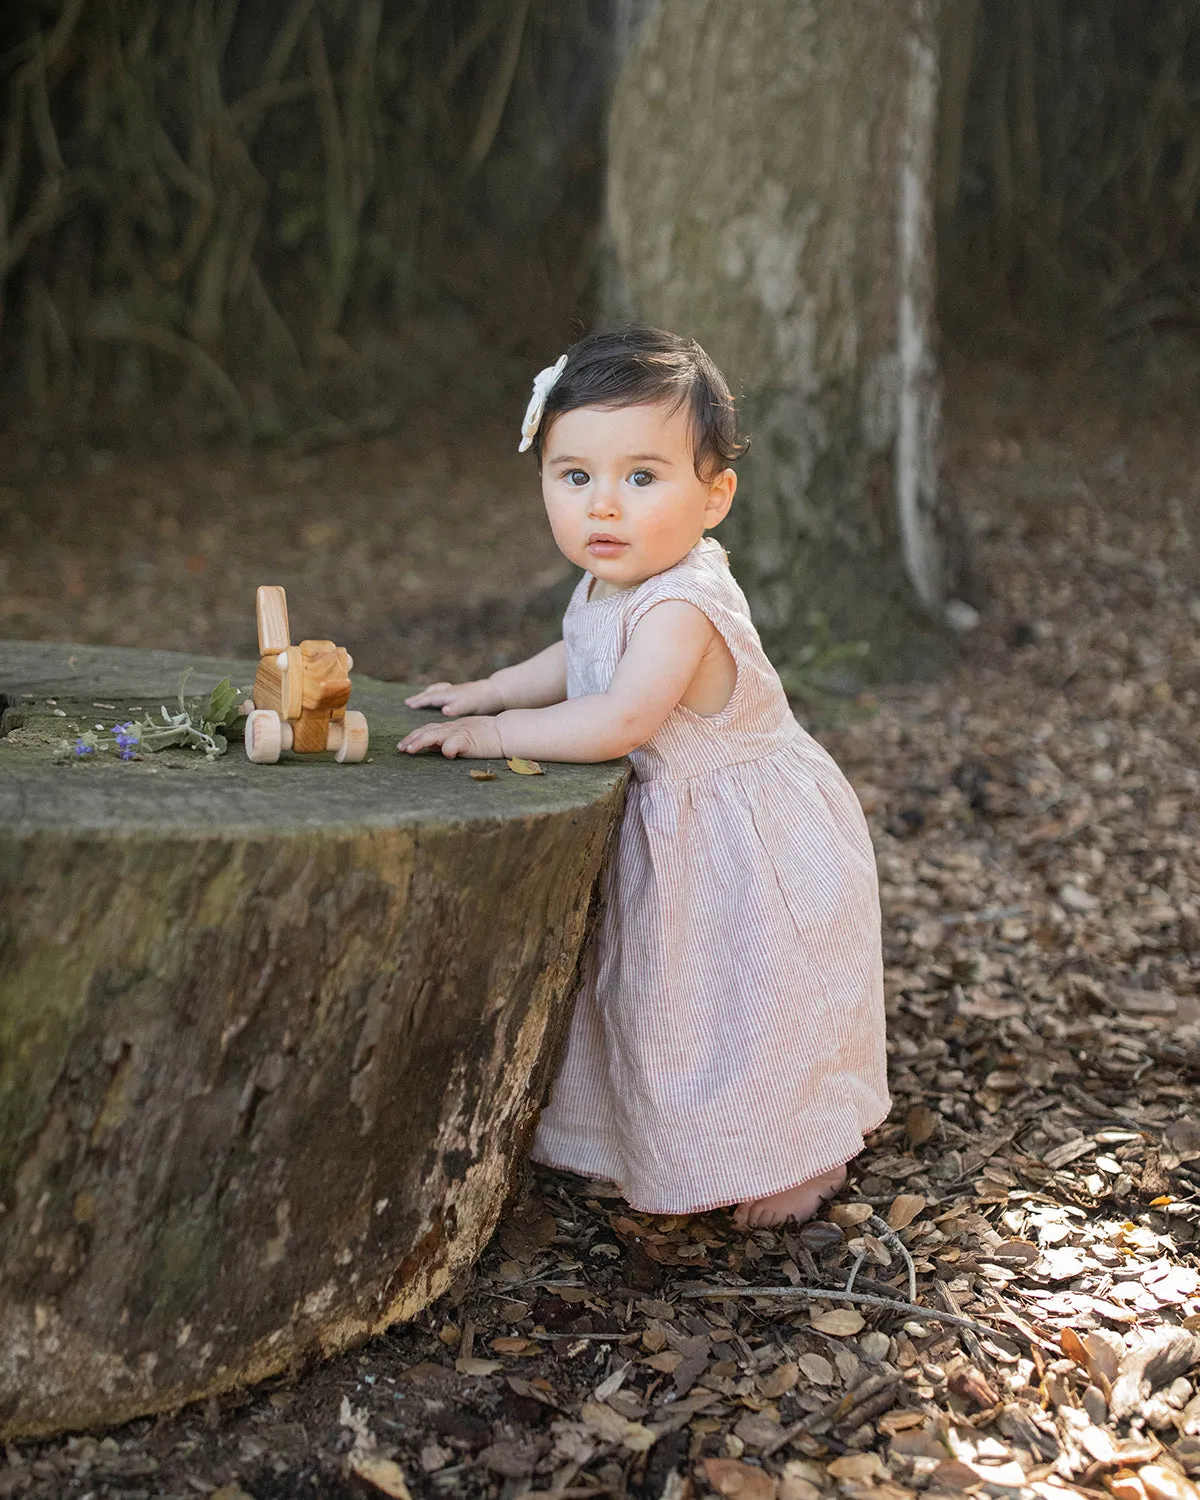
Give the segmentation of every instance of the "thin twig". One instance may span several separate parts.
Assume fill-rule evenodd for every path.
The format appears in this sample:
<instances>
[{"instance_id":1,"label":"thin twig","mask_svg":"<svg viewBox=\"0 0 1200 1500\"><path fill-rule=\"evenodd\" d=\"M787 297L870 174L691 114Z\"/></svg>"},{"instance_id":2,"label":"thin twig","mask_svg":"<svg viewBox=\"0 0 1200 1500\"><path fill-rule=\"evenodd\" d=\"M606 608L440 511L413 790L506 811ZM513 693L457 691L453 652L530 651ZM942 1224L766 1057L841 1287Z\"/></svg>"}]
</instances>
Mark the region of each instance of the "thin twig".
<instances>
[{"instance_id":1,"label":"thin twig","mask_svg":"<svg viewBox=\"0 0 1200 1500\"><path fill-rule=\"evenodd\" d=\"M1026 914L1029 908L1023 905L1002 906L942 914L937 919L941 924L949 926L977 922L995 921Z\"/></svg>"},{"instance_id":2,"label":"thin twig","mask_svg":"<svg viewBox=\"0 0 1200 1500\"><path fill-rule=\"evenodd\" d=\"M915 1303L917 1295L917 1281L915 1265L911 1255L896 1231L879 1215L872 1214L869 1222L883 1240L897 1251L905 1262L907 1270L909 1297L910 1301Z\"/></svg>"},{"instance_id":3,"label":"thin twig","mask_svg":"<svg viewBox=\"0 0 1200 1500\"><path fill-rule=\"evenodd\" d=\"M554 1341L566 1339L572 1342L580 1340L605 1342L613 1344L640 1339L640 1334L635 1330L630 1330L623 1333L571 1333L567 1332L527 1333L518 1336L539 1341Z\"/></svg>"},{"instance_id":4,"label":"thin twig","mask_svg":"<svg viewBox=\"0 0 1200 1500\"><path fill-rule=\"evenodd\" d=\"M973 1330L963 1329L963 1338L970 1354L980 1365L993 1364ZM936 1292L943 1302L947 1311L955 1315L960 1315L959 1306L945 1281L935 1277L933 1284Z\"/></svg>"},{"instance_id":5,"label":"thin twig","mask_svg":"<svg viewBox=\"0 0 1200 1500\"><path fill-rule=\"evenodd\" d=\"M1020 1317L999 1295L989 1281L981 1278L979 1282L980 1289L989 1299L996 1309L995 1316L1027 1342L1058 1357L1061 1353L1061 1349L1040 1337L1028 1322Z\"/></svg>"},{"instance_id":6,"label":"thin twig","mask_svg":"<svg viewBox=\"0 0 1200 1500\"><path fill-rule=\"evenodd\" d=\"M896 1372L869 1377L852 1390L827 1402L815 1412L810 1412L774 1437L761 1450L762 1457L768 1457L803 1433L828 1434L831 1427L853 1427L888 1408L894 1400L893 1392L902 1382L902 1376Z\"/></svg>"},{"instance_id":7,"label":"thin twig","mask_svg":"<svg viewBox=\"0 0 1200 1500\"><path fill-rule=\"evenodd\" d=\"M816 1301L825 1300L842 1301L883 1309L925 1322L938 1322L962 1327L993 1337L997 1331L994 1327L963 1316L942 1312L916 1304L864 1293L849 1292L839 1289L799 1286L724 1286L679 1292L681 1297L714 1300L752 1296L765 1296ZM1019 1330L1022 1338L1044 1349L1052 1349L1056 1355L1060 1352L1029 1331Z\"/></svg>"},{"instance_id":8,"label":"thin twig","mask_svg":"<svg viewBox=\"0 0 1200 1500\"><path fill-rule=\"evenodd\" d=\"M594 1486L560 1488L544 1491L525 1491L525 1500L585 1500L594 1496L623 1495L627 1493L623 1484L617 1485L600 1483Z\"/></svg>"}]
</instances>

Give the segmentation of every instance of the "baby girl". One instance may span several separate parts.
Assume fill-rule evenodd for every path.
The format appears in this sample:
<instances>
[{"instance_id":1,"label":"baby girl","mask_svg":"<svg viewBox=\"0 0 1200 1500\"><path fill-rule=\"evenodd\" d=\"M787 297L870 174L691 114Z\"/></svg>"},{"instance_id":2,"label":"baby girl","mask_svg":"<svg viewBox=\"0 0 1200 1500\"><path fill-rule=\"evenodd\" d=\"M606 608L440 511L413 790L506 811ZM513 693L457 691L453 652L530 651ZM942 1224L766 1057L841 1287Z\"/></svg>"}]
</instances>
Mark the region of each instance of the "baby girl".
<instances>
[{"instance_id":1,"label":"baby girl","mask_svg":"<svg viewBox=\"0 0 1200 1500\"><path fill-rule=\"evenodd\" d=\"M534 447L553 538L567 559L585 570L564 617L563 639L529 660L470 683L436 683L408 700L413 708L440 707L445 718L407 734L398 749L458 756L597 762L628 755L634 770L616 848L605 875L603 916L576 1003L565 1054L533 1143L535 1160L615 1183L635 1210L674 1215L736 1205L737 1222L755 1227L808 1218L845 1182L845 1165L888 1112L878 889L869 831L854 792L829 755L797 724L719 543L704 534L727 516L737 487L733 464L744 449L728 384L697 343L650 327L587 335L536 380L520 448Z\"/></svg>"}]
</instances>

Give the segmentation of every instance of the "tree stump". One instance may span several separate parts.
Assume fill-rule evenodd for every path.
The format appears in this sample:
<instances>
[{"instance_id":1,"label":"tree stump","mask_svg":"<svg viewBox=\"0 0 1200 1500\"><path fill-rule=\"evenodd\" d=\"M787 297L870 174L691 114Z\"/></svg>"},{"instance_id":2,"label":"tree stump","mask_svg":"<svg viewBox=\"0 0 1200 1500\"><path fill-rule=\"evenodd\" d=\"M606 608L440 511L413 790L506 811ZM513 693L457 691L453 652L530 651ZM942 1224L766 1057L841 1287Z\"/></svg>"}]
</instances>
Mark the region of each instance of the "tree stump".
<instances>
[{"instance_id":1,"label":"tree stump","mask_svg":"<svg viewBox=\"0 0 1200 1500\"><path fill-rule=\"evenodd\" d=\"M394 741L423 717L403 708L404 688L355 677L352 702L370 721L372 757L361 766L334 765L332 754L252 766L236 744L218 761L182 749L124 764L113 758L55 765L51 742L174 700L180 670L193 664L197 694L229 674L237 686L252 682L255 664L113 648L7 643L0 647L0 1358L0 1438L114 1423L259 1380L314 1355L337 1351L421 1310L476 1256L492 1232L557 1058L607 845L623 803L624 765L550 766L545 776L516 776L498 762L496 781L472 781L468 762L397 756Z\"/></svg>"}]
</instances>

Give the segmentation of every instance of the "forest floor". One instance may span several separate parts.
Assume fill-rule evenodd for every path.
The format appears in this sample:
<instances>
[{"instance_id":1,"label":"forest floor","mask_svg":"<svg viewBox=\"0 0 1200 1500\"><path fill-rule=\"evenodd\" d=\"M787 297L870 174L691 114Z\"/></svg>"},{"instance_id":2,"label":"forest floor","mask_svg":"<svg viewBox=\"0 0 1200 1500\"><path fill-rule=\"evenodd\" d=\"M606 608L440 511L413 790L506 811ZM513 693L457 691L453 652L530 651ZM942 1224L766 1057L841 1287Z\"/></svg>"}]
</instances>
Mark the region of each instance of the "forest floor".
<instances>
[{"instance_id":1,"label":"forest floor","mask_svg":"<svg viewBox=\"0 0 1200 1500\"><path fill-rule=\"evenodd\" d=\"M1200 1373L1200 491L1194 439L1196 380L1146 358L1134 372L1098 354L1042 361L1010 355L950 361L947 466L967 510L992 601L957 670L936 683L878 690L865 714L820 732L859 790L876 838L884 899L893 1109L823 1218L797 1231L737 1233L727 1212L657 1220L568 1175L538 1171L471 1275L416 1321L296 1378L99 1436L9 1445L0 1497L455 1497L586 1497L903 1500L924 1489L1026 1499L1178 1500L1200 1493ZM544 530L531 474L505 430L473 432L469 451L434 442L416 455L389 440L317 456L155 460L103 453L63 454L49 473L4 460L0 634L253 654L252 587L267 578L287 584L295 623L352 643L362 670L401 679L482 671L546 638L568 576Z\"/></svg>"}]
</instances>

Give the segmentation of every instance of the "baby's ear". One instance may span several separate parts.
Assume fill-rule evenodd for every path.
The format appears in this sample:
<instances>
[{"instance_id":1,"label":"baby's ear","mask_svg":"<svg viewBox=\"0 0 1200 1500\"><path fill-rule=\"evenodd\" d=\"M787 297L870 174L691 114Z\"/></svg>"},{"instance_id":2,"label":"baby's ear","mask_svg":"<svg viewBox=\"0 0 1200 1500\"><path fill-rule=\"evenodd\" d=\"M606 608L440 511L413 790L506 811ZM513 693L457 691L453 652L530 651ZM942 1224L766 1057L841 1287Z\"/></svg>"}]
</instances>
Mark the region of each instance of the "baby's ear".
<instances>
[{"instance_id":1,"label":"baby's ear","mask_svg":"<svg viewBox=\"0 0 1200 1500\"><path fill-rule=\"evenodd\" d=\"M733 468L727 467L717 473L710 482L708 499L705 510L706 525L710 527L719 524L727 515L732 503L737 487L737 476Z\"/></svg>"}]
</instances>

